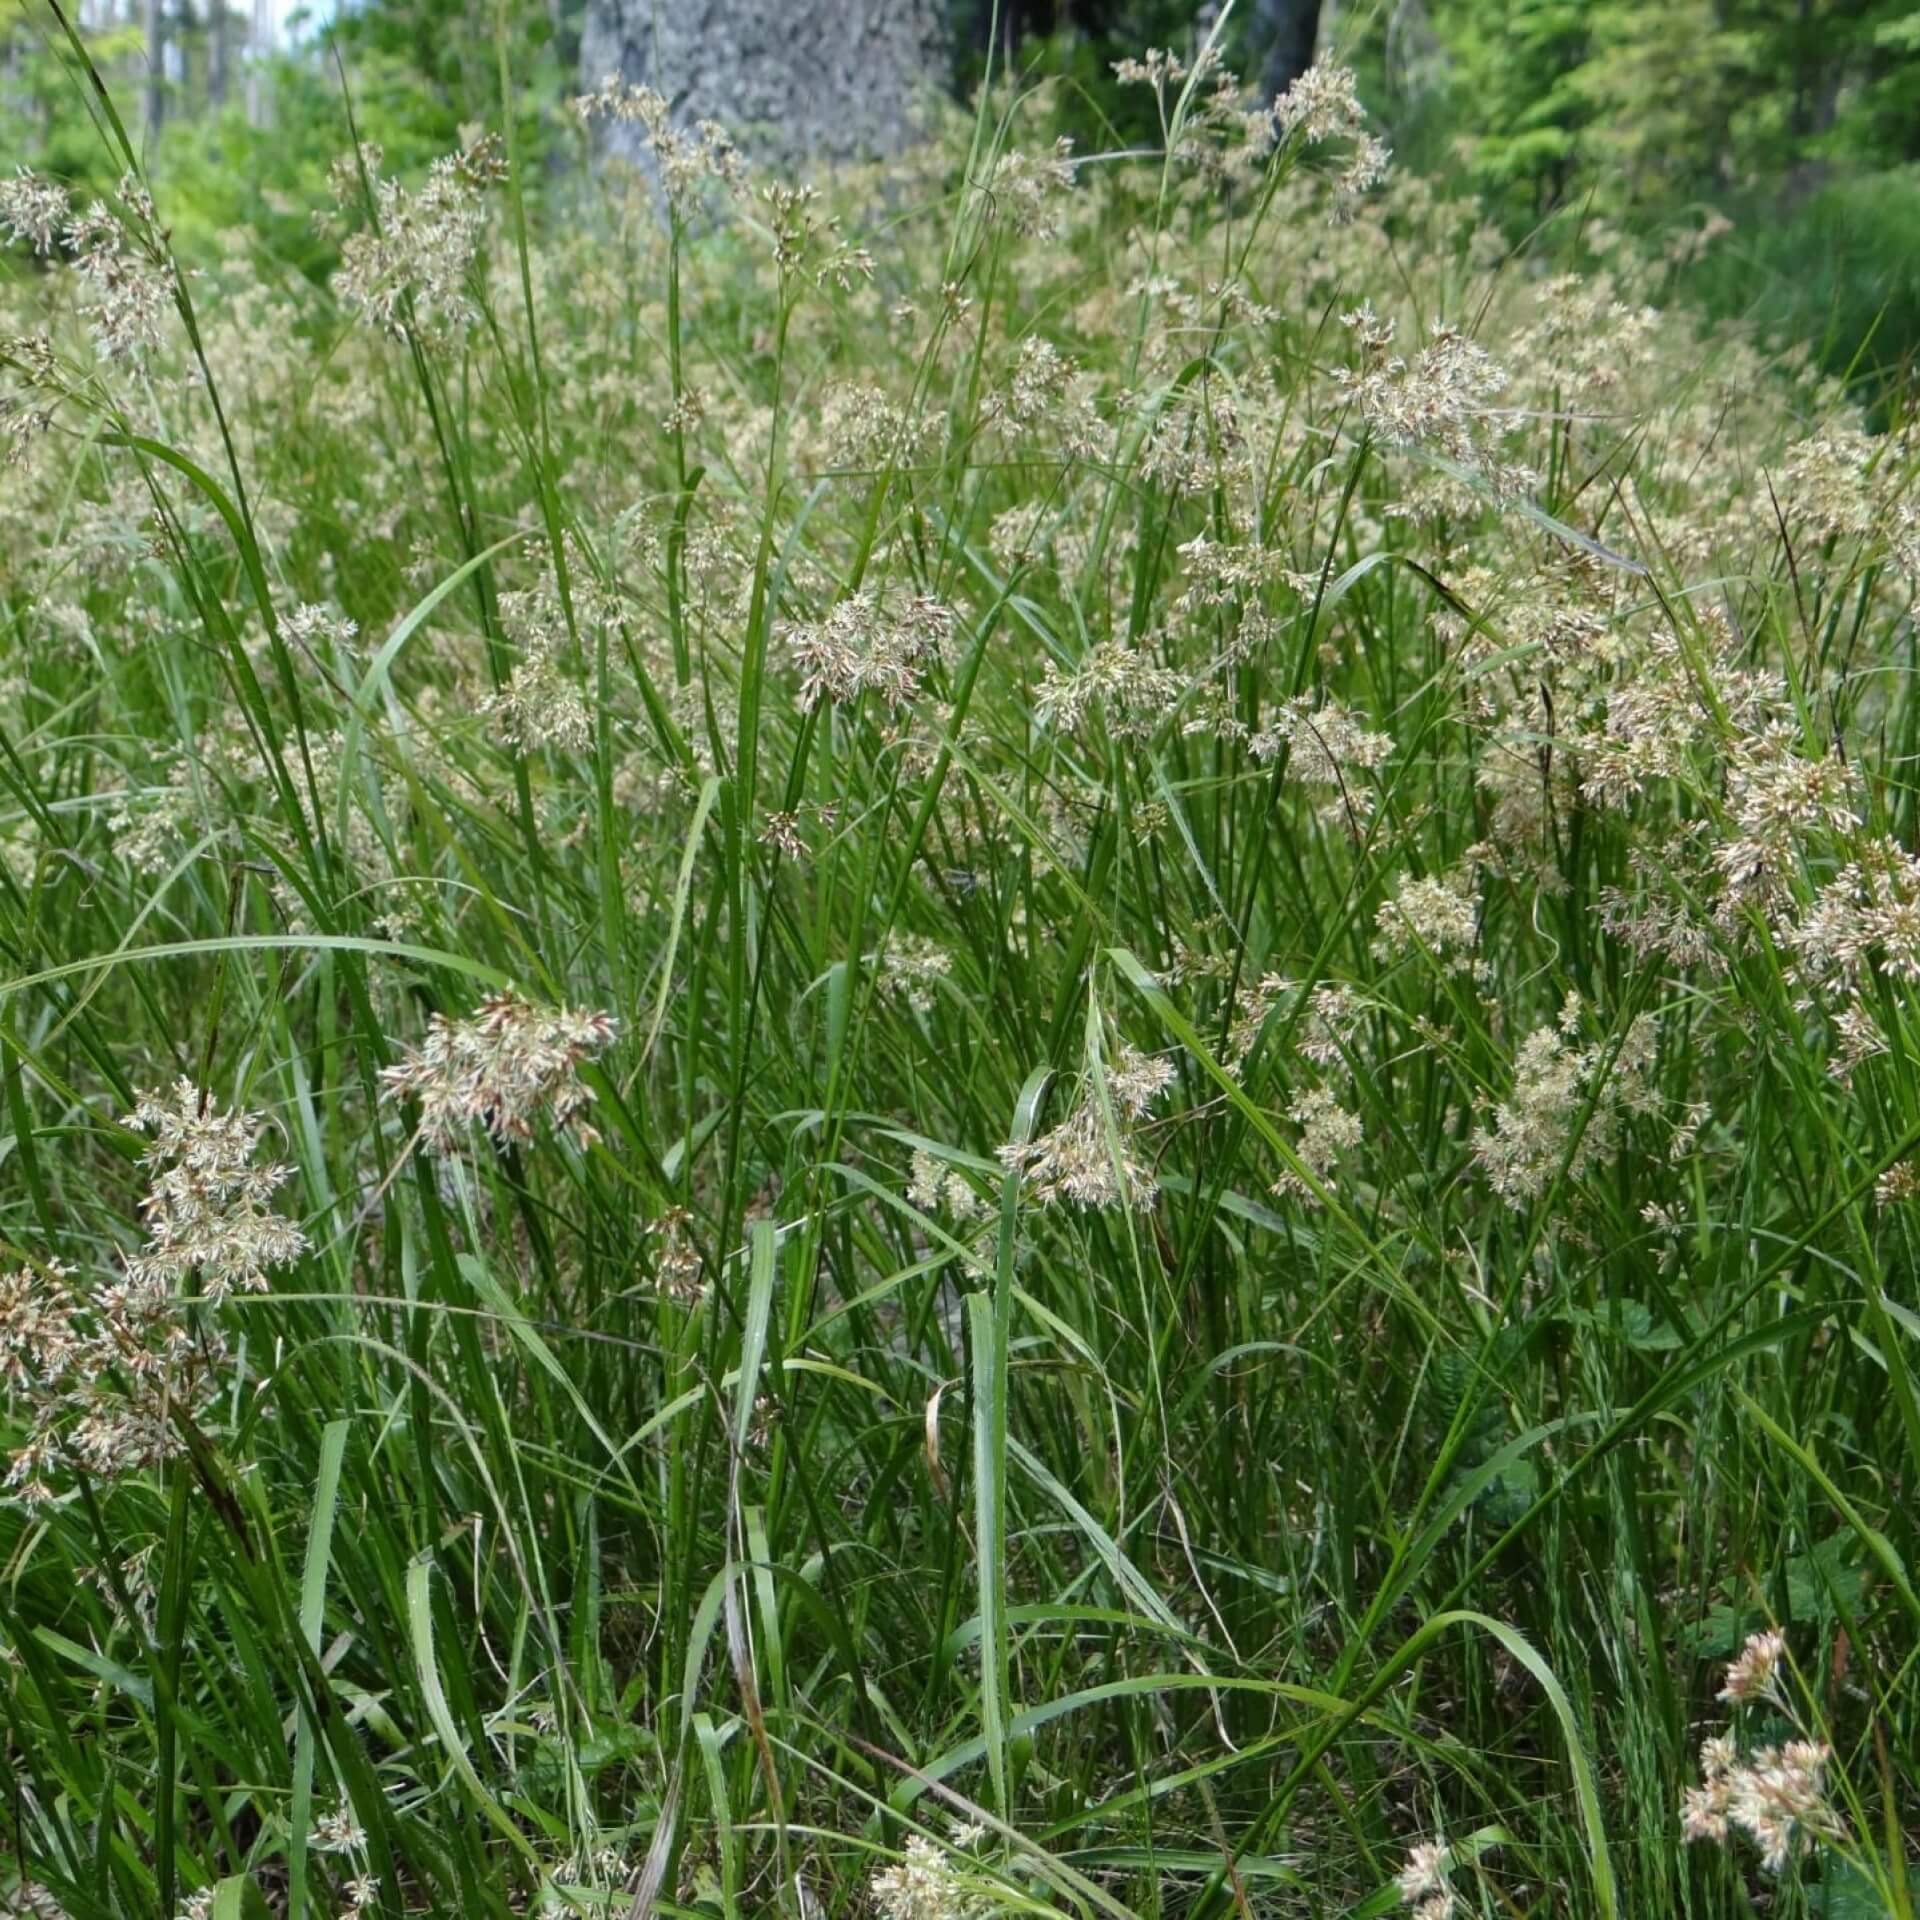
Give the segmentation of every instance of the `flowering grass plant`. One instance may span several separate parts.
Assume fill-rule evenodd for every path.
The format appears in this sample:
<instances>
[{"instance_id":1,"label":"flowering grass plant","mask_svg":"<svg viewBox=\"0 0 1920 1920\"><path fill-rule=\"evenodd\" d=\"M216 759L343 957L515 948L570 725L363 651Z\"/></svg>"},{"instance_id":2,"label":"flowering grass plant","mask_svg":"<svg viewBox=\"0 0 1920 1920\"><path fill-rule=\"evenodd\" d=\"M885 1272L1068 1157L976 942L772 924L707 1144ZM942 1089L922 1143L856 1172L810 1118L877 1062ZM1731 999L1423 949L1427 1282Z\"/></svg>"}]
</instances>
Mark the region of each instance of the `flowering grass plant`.
<instances>
[{"instance_id":1,"label":"flowering grass plant","mask_svg":"<svg viewBox=\"0 0 1920 1920\"><path fill-rule=\"evenodd\" d=\"M414 182L350 139L336 174L334 283L289 281L247 242L188 261L103 92L114 192L0 180L0 1446L0 1907L22 1914L836 1916L1803 1915L1910 1917L1920 1755L1920 1001L1915 448L1777 344L1690 319L1684 267L1592 227L1509 248L1472 207L1398 172L1336 64L1260 102L1206 51L1122 63L1159 109L1157 150L1083 155L1055 137L1045 86L1001 87L900 161L806 183L762 178L726 133L612 82L579 115L637 127L652 166L526 194L514 152L484 132Z\"/></svg>"}]
</instances>

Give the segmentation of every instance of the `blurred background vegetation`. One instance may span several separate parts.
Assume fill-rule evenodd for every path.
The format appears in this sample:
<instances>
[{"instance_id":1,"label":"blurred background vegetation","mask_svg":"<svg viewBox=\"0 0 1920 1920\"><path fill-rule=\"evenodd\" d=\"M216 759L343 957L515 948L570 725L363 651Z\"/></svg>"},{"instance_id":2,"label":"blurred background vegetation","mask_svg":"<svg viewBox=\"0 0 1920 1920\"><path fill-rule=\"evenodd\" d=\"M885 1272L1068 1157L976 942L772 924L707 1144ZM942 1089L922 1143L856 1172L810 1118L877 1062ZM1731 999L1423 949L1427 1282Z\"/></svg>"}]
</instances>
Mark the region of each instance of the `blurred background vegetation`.
<instances>
[{"instance_id":1,"label":"blurred background vegetation","mask_svg":"<svg viewBox=\"0 0 1920 1920\"><path fill-rule=\"evenodd\" d=\"M1920 355L1920 0L1238 0L1223 29L1231 63L1257 87L1282 86L1306 47L1333 48L1354 64L1401 163L1482 198L1491 218L1541 262L1588 266L1623 226L1688 261L1690 293L1876 391L1904 388ZM95 58L142 117L144 148L181 246L191 256L234 232L286 271L325 278L334 243L312 220L330 162L348 143L347 98L360 131L403 174L458 143L462 126L498 117L497 26L504 24L512 55L523 146L553 192L577 192L584 152L559 107L578 82L585 0L330 0L318 10L273 0L94 0L78 17ZM963 97L993 62L1057 76L1052 107L1083 152L1153 138L1148 95L1114 87L1111 60L1155 44L1190 49L1212 28L1217 7L1188 0L953 0L952 70L938 78ZM97 187L101 148L45 0L0 0L0 150L12 161Z\"/></svg>"}]
</instances>

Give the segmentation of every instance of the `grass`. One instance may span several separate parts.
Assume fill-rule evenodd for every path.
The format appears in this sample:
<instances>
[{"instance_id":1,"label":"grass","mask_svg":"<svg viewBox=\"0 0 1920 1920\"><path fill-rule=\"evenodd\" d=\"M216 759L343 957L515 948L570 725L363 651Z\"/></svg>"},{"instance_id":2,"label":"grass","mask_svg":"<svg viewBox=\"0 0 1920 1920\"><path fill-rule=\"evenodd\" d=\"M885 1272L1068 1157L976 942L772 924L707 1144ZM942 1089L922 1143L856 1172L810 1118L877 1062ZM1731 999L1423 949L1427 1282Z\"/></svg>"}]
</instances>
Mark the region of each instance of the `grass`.
<instances>
[{"instance_id":1,"label":"grass","mask_svg":"<svg viewBox=\"0 0 1920 1920\"><path fill-rule=\"evenodd\" d=\"M1386 1914L1412 1847L1438 1836L1459 1909L1490 1915L1909 1915L1916 1706L1915 1019L1912 552L1905 438L1852 438L1835 392L1737 332L1634 304L1669 269L1620 254L1576 285L1488 245L1474 210L1399 178L1332 225L1354 130L1254 154L1203 83L1163 89L1164 148L1050 173L1045 94L989 93L973 121L808 203L701 180L668 210L617 170L527 204L509 152L400 187L362 150L342 170L343 280L320 293L247 247L177 264L103 88L100 129L129 175L101 239L13 251L0 617L0 1205L9 1449L43 1440L0 1504L0 1880L17 1910L74 1915L606 1912L826 1916ZM139 1090L189 1082L185 1129L252 1112L284 1181L253 1196L307 1242L222 1297L195 1241L132 1333L113 1286L177 1227L233 1250L236 1189L174 1167L200 1214L169 1212L165 1137L129 1127ZM1702 1738L1731 1725L1743 1751L1799 1733L1828 1743L1824 1794L1771 1872L1748 1837L1682 1844ZM418 1050L509 987L516 1031L563 1007L616 1024L533 1062L465 1029L467 1080ZM1743 1640L1777 1624L1787 1664L1751 1703L1715 1700ZM510 1126L434 1125L487 1072ZM106 1359L63 1374L52 1301ZM1400 328L1391 349L1340 318L1366 301Z\"/></svg>"}]
</instances>

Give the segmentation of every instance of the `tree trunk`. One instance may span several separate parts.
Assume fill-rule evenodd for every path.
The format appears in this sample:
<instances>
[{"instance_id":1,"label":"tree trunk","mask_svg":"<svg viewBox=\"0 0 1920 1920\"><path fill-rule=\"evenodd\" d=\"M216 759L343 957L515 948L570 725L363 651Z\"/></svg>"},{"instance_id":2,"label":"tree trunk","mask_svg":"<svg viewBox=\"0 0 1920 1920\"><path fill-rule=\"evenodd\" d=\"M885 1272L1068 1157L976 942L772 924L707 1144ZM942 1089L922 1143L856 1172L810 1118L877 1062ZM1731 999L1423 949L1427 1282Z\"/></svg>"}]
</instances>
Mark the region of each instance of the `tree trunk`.
<instances>
[{"instance_id":1,"label":"tree trunk","mask_svg":"<svg viewBox=\"0 0 1920 1920\"><path fill-rule=\"evenodd\" d=\"M1260 93L1263 100L1279 95L1313 63L1319 25L1322 0L1253 0L1250 28L1254 46L1265 50L1260 75Z\"/></svg>"},{"instance_id":2,"label":"tree trunk","mask_svg":"<svg viewBox=\"0 0 1920 1920\"><path fill-rule=\"evenodd\" d=\"M163 119L165 100L166 21L164 0L145 0L144 19L147 66L145 94L145 135L150 142L158 133Z\"/></svg>"},{"instance_id":3,"label":"tree trunk","mask_svg":"<svg viewBox=\"0 0 1920 1920\"><path fill-rule=\"evenodd\" d=\"M228 0L210 0L210 42L208 76L208 99L210 108L217 110L225 103L228 85L229 45L229 23Z\"/></svg>"},{"instance_id":4,"label":"tree trunk","mask_svg":"<svg viewBox=\"0 0 1920 1920\"><path fill-rule=\"evenodd\" d=\"M266 128L272 121L272 103L270 81L270 61L274 51L271 0L253 0L245 66L245 102L248 124L256 128Z\"/></svg>"},{"instance_id":5,"label":"tree trunk","mask_svg":"<svg viewBox=\"0 0 1920 1920\"><path fill-rule=\"evenodd\" d=\"M611 75L652 86L673 102L677 119L720 121L755 158L786 164L880 156L908 144L922 123L922 102L949 82L945 0L587 0L581 59L582 82L591 89ZM607 136L613 149L634 156L633 128L615 124Z\"/></svg>"},{"instance_id":6,"label":"tree trunk","mask_svg":"<svg viewBox=\"0 0 1920 1920\"><path fill-rule=\"evenodd\" d=\"M1011 58L1027 36L1048 36L1061 27L1060 0L997 0L974 0L973 4L960 10L967 27L967 39L975 55ZM1083 6L1074 10L1074 23L1097 33L1107 27L1104 8L1097 5L1090 11Z\"/></svg>"}]
</instances>

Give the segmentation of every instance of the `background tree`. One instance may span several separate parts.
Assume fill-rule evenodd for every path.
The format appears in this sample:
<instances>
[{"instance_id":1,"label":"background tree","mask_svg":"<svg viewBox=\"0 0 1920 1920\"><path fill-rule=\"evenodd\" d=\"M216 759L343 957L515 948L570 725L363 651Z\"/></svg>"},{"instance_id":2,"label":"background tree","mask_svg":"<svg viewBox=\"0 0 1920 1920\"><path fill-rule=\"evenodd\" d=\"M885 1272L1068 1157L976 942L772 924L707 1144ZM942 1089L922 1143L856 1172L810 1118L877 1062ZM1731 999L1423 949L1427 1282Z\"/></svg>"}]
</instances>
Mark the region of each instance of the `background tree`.
<instances>
[{"instance_id":1,"label":"background tree","mask_svg":"<svg viewBox=\"0 0 1920 1920\"><path fill-rule=\"evenodd\" d=\"M1474 194L1516 243L1543 227L1566 264L1591 264L1592 218L1684 245L1711 212L1734 223L1692 291L1812 347L1838 372L1883 374L1920 355L1920 0L1409 0L1332 12L1319 0L1237 0L1220 41L1252 94L1270 100L1327 42L1359 67L1369 106L1404 165ZM1112 62L1157 45L1188 55L1218 22L1218 0L505 0L520 143L535 183L563 183L577 148L561 110L566 96L615 72L663 86L686 116L722 119L768 159L796 166L895 147L912 132L918 102L945 92L966 101L987 68L1051 80L1026 129L1071 135L1082 152L1112 151L1158 138L1151 98L1113 84ZM276 212L277 195L296 203L347 139L336 50L363 129L403 172L460 143L461 127L500 115L494 0L316 0L273 50L276 0L90 0L76 7L94 59L123 98L139 104L147 159L183 232L253 224L305 272L326 273L332 245ZM67 58L27 0L0 0L0 153L94 187L100 159Z\"/></svg>"},{"instance_id":2,"label":"background tree","mask_svg":"<svg viewBox=\"0 0 1920 1920\"><path fill-rule=\"evenodd\" d=\"M144 12L147 74L145 93L145 124L149 141L156 136L163 122L165 106L165 72L167 48L167 29L166 0L146 0Z\"/></svg>"},{"instance_id":3,"label":"background tree","mask_svg":"<svg viewBox=\"0 0 1920 1920\"><path fill-rule=\"evenodd\" d=\"M844 159L895 150L912 138L925 98L946 89L951 73L951 45L946 0L695 0L587 0L580 72L589 86L610 75L652 85L672 99L685 117L722 119L742 142L765 156Z\"/></svg>"},{"instance_id":4,"label":"background tree","mask_svg":"<svg viewBox=\"0 0 1920 1920\"><path fill-rule=\"evenodd\" d=\"M209 53L207 95L209 107L216 111L224 105L227 96L230 16L226 0L209 0Z\"/></svg>"},{"instance_id":5,"label":"background tree","mask_svg":"<svg viewBox=\"0 0 1920 1920\"><path fill-rule=\"evenodd\" d=\"M1251 8L1253 42L1265 53L1256 70L1262 97L1278 96L1313 63L1319 32L1322 0L1255 0Z\"/></svg>"}]
</instances>

